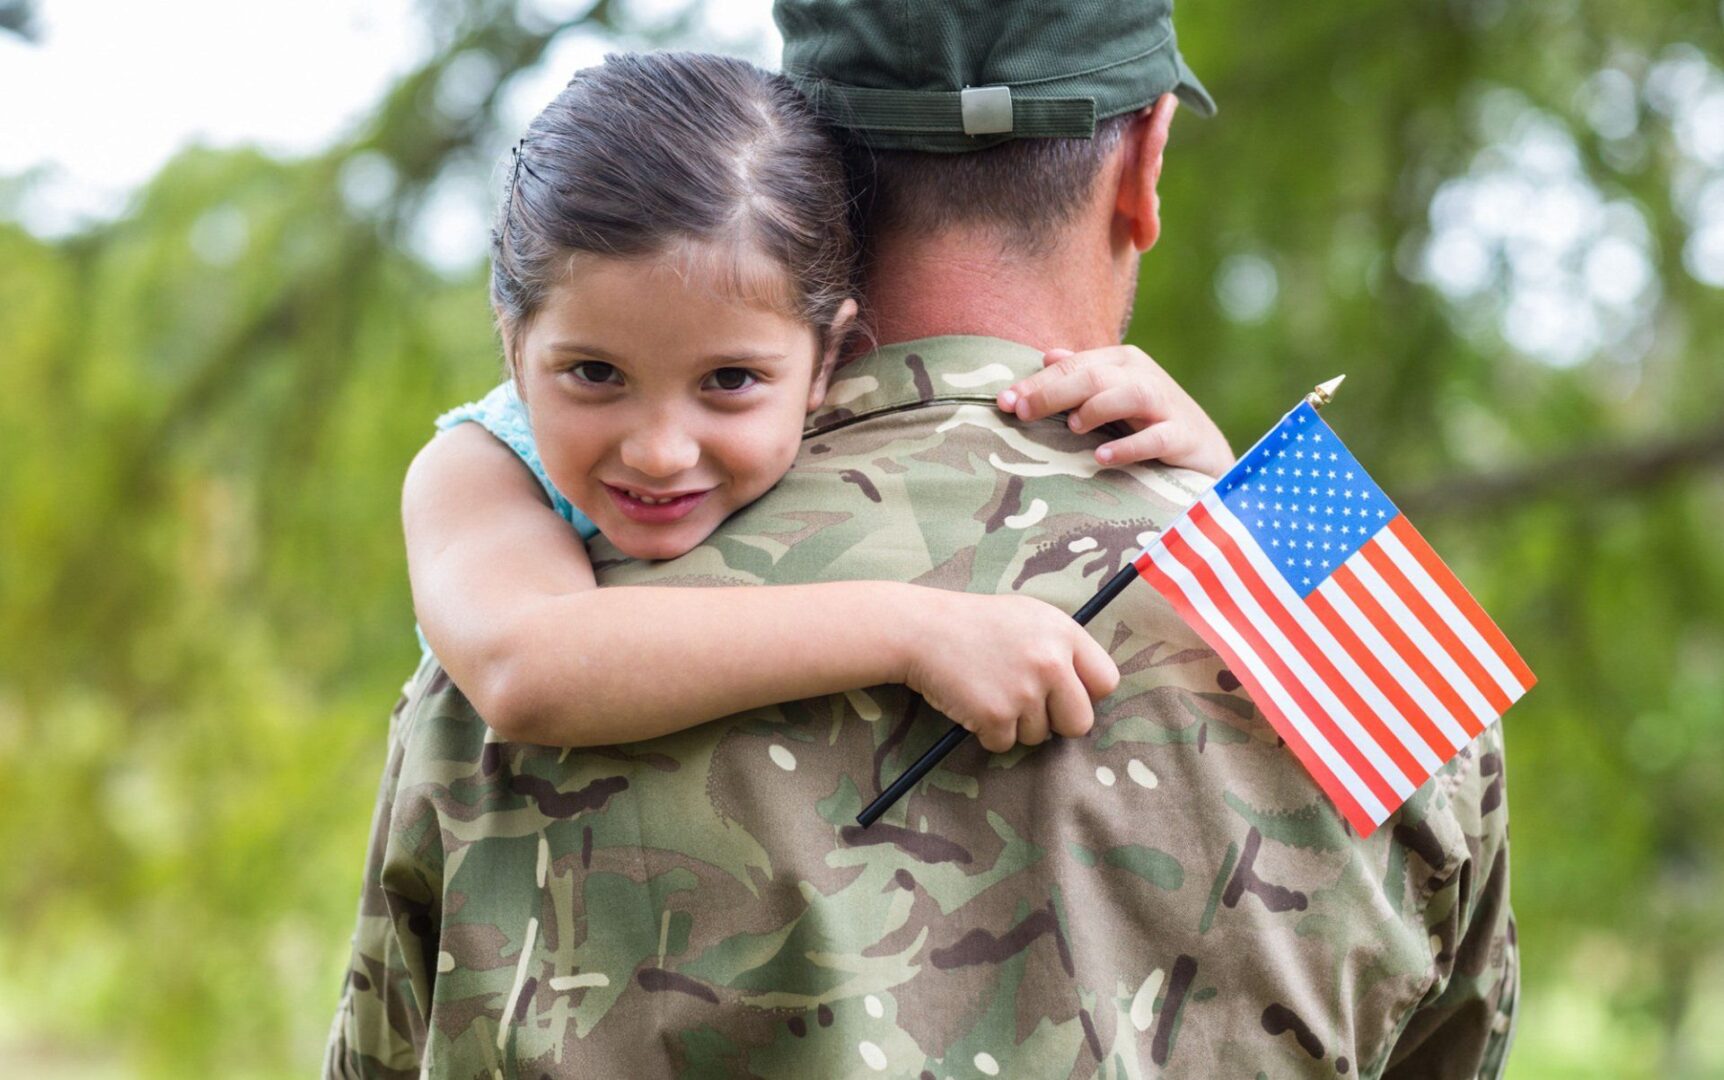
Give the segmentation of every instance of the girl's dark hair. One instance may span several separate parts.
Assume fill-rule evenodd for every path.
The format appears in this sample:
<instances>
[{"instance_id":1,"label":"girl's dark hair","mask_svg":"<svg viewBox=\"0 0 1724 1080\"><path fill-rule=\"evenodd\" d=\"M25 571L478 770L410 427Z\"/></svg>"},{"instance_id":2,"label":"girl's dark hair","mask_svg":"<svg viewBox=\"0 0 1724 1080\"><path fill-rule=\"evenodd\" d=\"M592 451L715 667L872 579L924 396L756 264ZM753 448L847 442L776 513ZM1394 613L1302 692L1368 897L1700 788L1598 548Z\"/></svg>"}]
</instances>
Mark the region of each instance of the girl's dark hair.
<instances>
[{"instance_id":1,"label":"girl's dark hair","mask_svg":"<svg viewBox=\"0 0 1724 1080\"><path fill-rule=\"evenodd\" d=\"M705 53L610 54L600 66L581 70L529 126L509 170L509 190L501 201L491 243L491 295L509 359L514 361L518 337L579 253L623 258L660 256L690 242L711 244L728 255L727 271L740 296L769 301L816 328L824 347L841 304L855 292L857 253L843 168L834 138L789 81L740 60ZM767 257L781 272L782 281L750 281L744 261L750 249Z\"/></svg>"}]
</instances>

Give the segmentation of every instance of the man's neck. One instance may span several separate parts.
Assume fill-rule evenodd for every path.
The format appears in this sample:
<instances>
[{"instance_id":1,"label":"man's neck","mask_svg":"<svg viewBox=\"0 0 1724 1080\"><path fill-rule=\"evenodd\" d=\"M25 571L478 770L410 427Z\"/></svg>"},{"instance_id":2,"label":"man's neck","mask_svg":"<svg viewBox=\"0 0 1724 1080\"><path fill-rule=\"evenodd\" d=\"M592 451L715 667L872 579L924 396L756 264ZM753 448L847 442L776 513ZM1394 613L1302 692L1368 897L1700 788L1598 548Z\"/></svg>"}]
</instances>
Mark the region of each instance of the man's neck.
<instances>
[{"instance_id":1,"label":"man's neck","mask_svg":"<svg viewBox=\"0 0 1724 1080\"><path fill-rule=\"evenodd\" d=\"M1040 349L1067 348L1076 350L1118 344L1122 318L1121 285L1112 273L1106 253L1058 250L1037 254L1020 254L991 237L947 233L925 238L883 238L875 245L866 287L875 340L881 345L947 334L1001 337Z\"/></svg>"}]
</instances>

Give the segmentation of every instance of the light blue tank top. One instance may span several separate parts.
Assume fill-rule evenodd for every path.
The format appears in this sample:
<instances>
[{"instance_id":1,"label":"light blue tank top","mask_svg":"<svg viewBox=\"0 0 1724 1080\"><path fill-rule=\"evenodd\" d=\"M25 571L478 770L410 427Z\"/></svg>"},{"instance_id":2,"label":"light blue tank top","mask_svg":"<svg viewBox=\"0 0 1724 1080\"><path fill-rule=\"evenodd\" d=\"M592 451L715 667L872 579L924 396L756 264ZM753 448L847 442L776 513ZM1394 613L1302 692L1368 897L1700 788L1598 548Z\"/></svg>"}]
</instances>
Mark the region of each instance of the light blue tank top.
<instances>
[{"instance_id":1,"label":"light blue tank top","mask_svg":"<svg viewBox=\"0 0 1724 1080\"><path fill-rule=\"evenodd\" d=\"M519 398L512 381L504 381L479 400L461 405L444 413L436 419L435 426L441 432L467 422L475 422L512 450L539 482L557 513L575 529L584 541L598 534L597 526L556 489L545 470L536 446L525 407ZM430 656L430 647L416 625L416 632L424 654Z\"/></svg>"}]
</instances>

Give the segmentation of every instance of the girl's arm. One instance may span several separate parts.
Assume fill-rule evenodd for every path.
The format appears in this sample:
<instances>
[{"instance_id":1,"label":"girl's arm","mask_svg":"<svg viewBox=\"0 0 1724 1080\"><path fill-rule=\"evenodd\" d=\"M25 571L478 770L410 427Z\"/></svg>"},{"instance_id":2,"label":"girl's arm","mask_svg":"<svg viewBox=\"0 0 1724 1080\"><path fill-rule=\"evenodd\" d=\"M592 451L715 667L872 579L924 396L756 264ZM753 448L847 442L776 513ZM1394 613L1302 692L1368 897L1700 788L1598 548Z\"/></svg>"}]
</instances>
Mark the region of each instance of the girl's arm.
<instances>
[{"instance_id":1,"label":"girl's arm","mask_svg":"<svg viewBox=\"0 0 1724 1080\"><path fill-rule=\"evenodd\" d=\"M1117 669L1097 643L1065 613L1032 598L972 595L885 581L726 588L597 587L585 548L514 454L476 424L462 424L435 437L415 459L404 486L403 512L416 614L433 651L487 723L507 740L577 747L629 742L672 732L745 709L887 683L908 684L996 751L1058 735L1082 735L1093 721L1092 705L1117 685Z\"/></svg>"},{"instance_id":2,"label":"girl's arm","mask_svg":"<svg viewBox=\"0 0 1724 1080\"><path fill-rule=\"evenodd\" d=\"M1028 422L1069 410L1072 431L1085 432L1110 423L1124 424L1133 433L1097 447L1096 458L1104 466L1154 460L1219 477L1234 465L1235 457L1221 431L1189 394L1149 356L1137 347L1124 345L1077 352L1057 348L1044 354L1044 369L1016 383L998 396L999 407Z\"/></svg>"}]
</instances>

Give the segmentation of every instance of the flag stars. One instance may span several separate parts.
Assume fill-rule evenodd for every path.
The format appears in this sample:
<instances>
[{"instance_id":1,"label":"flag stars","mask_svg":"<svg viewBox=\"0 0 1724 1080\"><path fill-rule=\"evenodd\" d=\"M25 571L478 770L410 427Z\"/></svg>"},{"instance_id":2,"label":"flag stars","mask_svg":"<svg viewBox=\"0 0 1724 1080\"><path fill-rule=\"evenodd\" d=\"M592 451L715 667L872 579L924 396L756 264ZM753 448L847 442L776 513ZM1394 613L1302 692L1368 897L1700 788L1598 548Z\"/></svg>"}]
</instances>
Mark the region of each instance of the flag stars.
<instances>
[{"instance_id":1,"label":"flag stars","mask_svg":"<svg viewBox=\"0 0 1724 1080\"><path fill-rule=\"evenodd\" d=\"M1344 475L1345 479L1349 480L1349 481L1354 479L1354 473L1351 471L1346 471Z\"/></svg>"},{"instance_id":2,"label":"flag stars","mask_svg":"<svg viewBox=\"0 0 1724 1080\"><path fill-rule=\"evenodd\" d=\"M1333 461L1338 460L1338 454L1335 452L1330 452L1328 456L1329 460Z\"/></svg>"}]
</instances>

